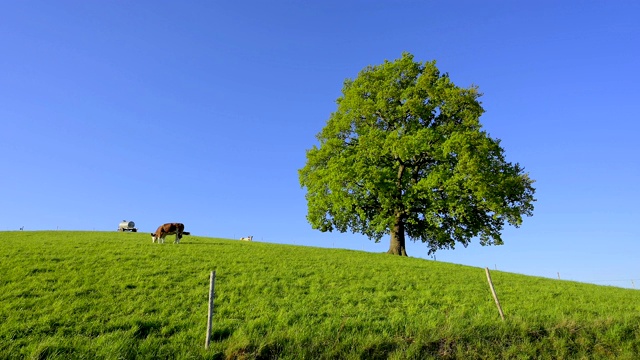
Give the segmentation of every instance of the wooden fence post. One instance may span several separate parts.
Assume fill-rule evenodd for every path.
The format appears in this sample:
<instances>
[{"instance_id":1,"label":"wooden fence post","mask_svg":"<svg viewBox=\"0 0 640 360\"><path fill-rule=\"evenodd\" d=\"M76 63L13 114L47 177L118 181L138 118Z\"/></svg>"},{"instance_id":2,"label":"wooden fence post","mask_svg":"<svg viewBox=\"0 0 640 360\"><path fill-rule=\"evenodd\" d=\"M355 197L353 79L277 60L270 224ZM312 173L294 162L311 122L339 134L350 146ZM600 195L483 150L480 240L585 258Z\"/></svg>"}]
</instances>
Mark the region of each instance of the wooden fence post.
<instances>
[{"instance_id":1,"label":"wooden fence post","mask_svg":"<svg viewBox=\"0 0 640 360\"><path fill-rule=\"evenodd\" d=\"M210 275L210 287L209 291L208 314L207 327L206 334L205 349L208 349L209 347L211 335L211 331L213 311L215 291L214 292L215 282L215 271L212 271Z\"/></svg>"},{"instance_id":2,"label":"wooden fence post","mask_svg":"<svg viewBox=\"0 0 640 360\"><path fill-rule=\"evenodd\" d=\"M494 299L500 315L502 320L504 321L504 315L500 304L496 293L493 285L488 267L486 267L485 270L489 285Z\"/></svg>"}]
</instances>

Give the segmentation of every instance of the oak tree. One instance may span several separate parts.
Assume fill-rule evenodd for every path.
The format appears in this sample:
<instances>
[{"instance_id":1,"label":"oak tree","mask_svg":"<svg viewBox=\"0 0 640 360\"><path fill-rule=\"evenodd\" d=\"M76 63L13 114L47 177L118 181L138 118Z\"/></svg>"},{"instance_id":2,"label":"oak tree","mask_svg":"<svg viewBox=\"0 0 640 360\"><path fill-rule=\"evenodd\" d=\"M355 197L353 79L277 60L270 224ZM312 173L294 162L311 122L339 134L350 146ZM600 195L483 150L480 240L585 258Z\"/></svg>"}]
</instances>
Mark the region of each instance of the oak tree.
<instances>
[{"instance_id":1,"label":"oak tree","mask_svg":"<svg viewBox=\"0 0 640 360\"><path fill-rule=\"evenodd\" d=\"M477 87L461 88L452 83L448 75L437 70L435 61L422 63L416 62L411 54L403 53L401 58L363 69L355 79L347 79L337 102L337 110L331 114L325 126L317 136L319 144L306 151L306 165L299 172L300 185L307 190L308 213L307 218L313 228L318 230L361 233L378 242L386 235L391 234L388 253L406 256L406 238L425 243L430 254L439 249L452 248L458 243L466 246L476 237L482 245L502 245L501 233L506 223L516 227L521 225L523 215L532 216L534 195L533 181L519 164L506 161L499 139L493 139L483 130L479 120L484 111L479 100L480 94Z\"/></svg>"}]
</instances>

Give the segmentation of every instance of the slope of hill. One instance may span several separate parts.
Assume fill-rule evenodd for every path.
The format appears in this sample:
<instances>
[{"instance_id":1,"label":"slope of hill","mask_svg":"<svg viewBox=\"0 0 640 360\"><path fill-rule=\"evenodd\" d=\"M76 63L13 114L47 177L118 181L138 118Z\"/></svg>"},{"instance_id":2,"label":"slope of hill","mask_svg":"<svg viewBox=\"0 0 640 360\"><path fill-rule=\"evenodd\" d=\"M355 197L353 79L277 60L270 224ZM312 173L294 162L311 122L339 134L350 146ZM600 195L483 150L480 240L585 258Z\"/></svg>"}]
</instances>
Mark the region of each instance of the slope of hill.
<instances>
[{"instance_id":1,"label":"slope of hill","mask_svg":"<svg viewBox=\"0 0 640 360\"><path fill-rule=\"evenodd\" d=\"M501 322L482 269L432 261L361 252L187 236L176 246L171 235L164 245L152 244L148 234L107 232L51 232L0 232L0 358L85 358L304 359L540 358L635 358L640 352L640 291L532 277L495 271L491 274L507 320ZM216 291L211 348L204 350L207 313L209 272L216 270Z\"/></svg>"}]
</instances>

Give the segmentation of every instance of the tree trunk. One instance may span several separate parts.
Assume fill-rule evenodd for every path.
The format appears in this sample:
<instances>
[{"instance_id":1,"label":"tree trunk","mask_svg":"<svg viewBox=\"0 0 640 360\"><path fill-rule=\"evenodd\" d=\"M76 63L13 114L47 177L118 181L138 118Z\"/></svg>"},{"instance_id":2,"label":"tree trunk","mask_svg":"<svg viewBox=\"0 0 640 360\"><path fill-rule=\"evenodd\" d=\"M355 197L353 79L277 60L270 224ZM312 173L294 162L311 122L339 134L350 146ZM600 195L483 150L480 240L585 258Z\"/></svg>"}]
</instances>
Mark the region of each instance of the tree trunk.
<instances>
[{"instance_id":1,"label":"tree trunk","mask_svg":"<svg viewBox=\"0 0 640 360\"><path fill-rule=\"evenodd\" d=\"M401 214L396 214L394 226L391 232L390 247L387 253L390 254L403 256L407 256L405 245L405 241L404 220Z\"/></svg>"}]
</instances>

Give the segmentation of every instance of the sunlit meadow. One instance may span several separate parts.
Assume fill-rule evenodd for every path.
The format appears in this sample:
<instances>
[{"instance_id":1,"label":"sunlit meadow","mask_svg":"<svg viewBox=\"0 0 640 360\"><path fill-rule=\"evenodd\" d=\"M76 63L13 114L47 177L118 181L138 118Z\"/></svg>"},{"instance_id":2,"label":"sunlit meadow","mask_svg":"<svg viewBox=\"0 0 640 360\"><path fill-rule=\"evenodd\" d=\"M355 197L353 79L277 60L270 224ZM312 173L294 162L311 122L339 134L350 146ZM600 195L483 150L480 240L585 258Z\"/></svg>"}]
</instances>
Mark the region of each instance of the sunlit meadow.
<instances>
[{"instance_id":1,"label":"sunlit meadow","mask_svg":"<svg viewBox=\"0 0 640 360\"><path fill-rule=\"evenodd\" d=\"M52 231L48 232L0 232L0 358L63 359L157 359L391 359L466 358L479 359L636 358L640 352L640 291L549 279L492 271L491 275L506 317L501 320L489 288L484 269L426 260L354 251L186 236L179 245L169 236L165 244L152 244L150 234L142 233ZM208 307L209 273L216 270L214 313L210 349L204 349Z\"/></svg>"}]
</instances>

